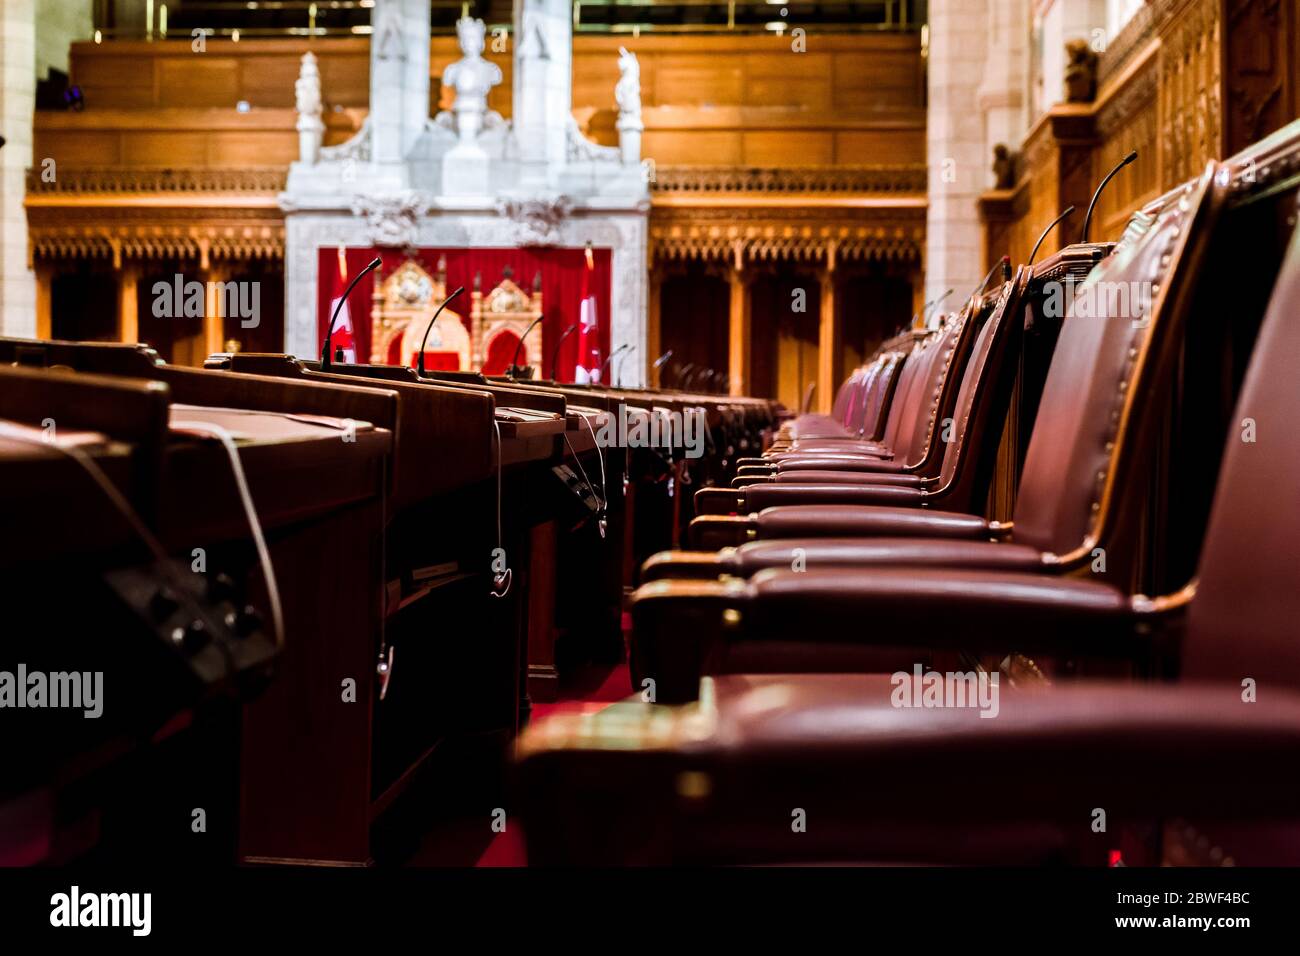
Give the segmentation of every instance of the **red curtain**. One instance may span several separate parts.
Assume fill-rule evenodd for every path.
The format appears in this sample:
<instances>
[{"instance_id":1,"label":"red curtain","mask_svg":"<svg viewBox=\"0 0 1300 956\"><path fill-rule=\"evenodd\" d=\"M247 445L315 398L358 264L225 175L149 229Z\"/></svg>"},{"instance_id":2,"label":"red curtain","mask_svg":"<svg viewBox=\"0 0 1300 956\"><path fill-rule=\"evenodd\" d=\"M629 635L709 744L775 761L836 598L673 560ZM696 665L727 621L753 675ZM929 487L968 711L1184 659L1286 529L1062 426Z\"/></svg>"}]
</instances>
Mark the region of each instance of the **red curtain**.
<instances>
[{"instance_id":1,"label":"red curtain","mask_svg":"<svg viewBox=\"0 0 1300 956\"><path fill-rule=\"evenodd\" d=\"M470 298L476 274L481 276L480 289L485 295L500 282L508 265L513 271L513 281L530 293L536 275L541 274L544 319L541 324L543 375L550 376L554 345L569 326L578 322L585 257L583 249L456 249L418 248L413 255L423 269L434 275L439 258L445 256L448 292L463 285L466 291L450 306L469 326ZM404 250L348 247L345 252L346 275L340 275L338 248L330 247L319 249L318 274L318 341L323 341L329 321L331 302L345 290L348 281L378 254L383 259L383 275L391 275L407 258ZM611 262L610 249L593 249L594 266L590 289L597 297L602 355L609 355ZM366 362L370 354L370 311L375 281L373 272L362 279L348 300L355 333L358 361ZM559 381L572 381L579 339L576 332L565 337L557 360Z\"/></svg>"}]
</instances>

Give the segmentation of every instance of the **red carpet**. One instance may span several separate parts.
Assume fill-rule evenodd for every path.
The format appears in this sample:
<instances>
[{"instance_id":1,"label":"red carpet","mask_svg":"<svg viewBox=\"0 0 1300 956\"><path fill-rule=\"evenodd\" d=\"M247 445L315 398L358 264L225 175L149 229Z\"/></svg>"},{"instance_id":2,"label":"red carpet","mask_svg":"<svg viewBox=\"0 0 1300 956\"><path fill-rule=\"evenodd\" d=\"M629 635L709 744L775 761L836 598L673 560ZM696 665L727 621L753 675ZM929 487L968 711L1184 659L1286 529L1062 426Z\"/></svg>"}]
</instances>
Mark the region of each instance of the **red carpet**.
<instances>
[{"instance_id":1,"label":"red carpet","mask_svg":"<svg viewBox=\"0 0 1300 956\"><path fill-rule=\"evenodd\" d=\"M572 686L562 686L557 702L551 703L533 703L531 720L536 721L557 713L599 712L610 704L626 698L633 693L628 665L623 663L608 669L592 669L575 676ZM515 867L526 866L525 844L517 822L510 822L506 831L495 836L477 861L477 867Z\"/></svg>"}]
</instances>

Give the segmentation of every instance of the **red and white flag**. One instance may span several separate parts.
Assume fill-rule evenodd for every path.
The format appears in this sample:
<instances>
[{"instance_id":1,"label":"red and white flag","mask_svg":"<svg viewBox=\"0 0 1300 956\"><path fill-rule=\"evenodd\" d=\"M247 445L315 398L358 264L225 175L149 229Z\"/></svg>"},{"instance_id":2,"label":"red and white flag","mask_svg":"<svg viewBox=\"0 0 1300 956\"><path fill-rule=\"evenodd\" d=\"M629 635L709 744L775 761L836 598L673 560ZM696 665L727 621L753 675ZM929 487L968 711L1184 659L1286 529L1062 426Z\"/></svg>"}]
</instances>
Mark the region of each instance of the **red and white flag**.
<instances>
[{"instance_id":1,"label":"red and white flag","mask_svg":"<svg viewBox=\"0 0 1300 956\"><path fill-rule=\"evenodd\" d=\"M330 358L337 361L341 350L342 360L345 364L356 364L356 347L353 329L347 302L343 302L331 338L331 345L335 354ZM331 316L334 309L339 307L339 298L335 298L330 304Z\"/></svg>"},{"instance_id":2,"label":"red and white flag","mask_svg":"<svg viewBox=\"0 0 1300 956\"><path fill-rule=\"evenodd\" d=\"M331 345L335 354L331 356L332 362L342 350L342 361L347 364L356 364L356 344L348 304L344 302L339 312L331 338ZM346 288L347 278L346 249L340 245L337 251L338 282ZM341 296L331 300L329 314L333 316L335 308L339 308Z\"/></svg>"},{"instance_id":3,"label":"red and white flag","mask_svg":"<svg viewBox=\"0 0 1300 956\"><path fill-rule=\"evenodd\" d=\"M594 259L592 249L589 244L585 251L585 267L582 278L578 336L578 355L575 367L575 383L599 383L601 372L601 355L596 296L591 288L591 279L594 272Z\"/></svg>"}]
</instances>

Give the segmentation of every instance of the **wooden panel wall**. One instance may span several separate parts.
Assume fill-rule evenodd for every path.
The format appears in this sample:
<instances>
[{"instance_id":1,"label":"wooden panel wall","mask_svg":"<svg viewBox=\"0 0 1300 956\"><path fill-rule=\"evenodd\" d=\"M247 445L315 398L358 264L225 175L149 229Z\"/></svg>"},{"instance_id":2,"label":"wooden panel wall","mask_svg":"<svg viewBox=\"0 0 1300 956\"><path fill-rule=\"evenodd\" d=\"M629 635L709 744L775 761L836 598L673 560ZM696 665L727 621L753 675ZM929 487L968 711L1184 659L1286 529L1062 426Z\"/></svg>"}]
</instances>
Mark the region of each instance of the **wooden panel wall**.
<instances>
[{"instance_id":1,"label":"wooden panel wall","mask_svg":"<svg viewBox=\"0 0 1300 956\"><path fill-rule=\"evenodd\" d=\"M917 36L901 34L808 36L806 52L793 52L788 36L576 37L574 53L574 114L594 141L616 144L614 89L620 44L636 52L641 63L644 118L643 154L663 164L732 165L811 165L924 162L924 74ZM193 51L188 40L72 44L72 79L84 90L86 109L79 114L37 113L36 157L80 164L232 166L288 163L297 153L293 88L302 54L309 48L319 57L328 128L326 145L343 141L360 125L368 105L369 40L361 38L320 41L209 41L203 54ZM453 36L431 40L431 111L451 105L437 78L458 53ZM509 53L488 53L503 70L503 80L490 97L490 106L509 118L512 79ZM236 113L238 102L246 100L252 111Z\"/></svg>"},{"instance_id":2,"label":"wooden panel wall","mask_svg":"<svg viewBox=\"0 0 1300 956\"><path fill-rule=\"evenodd\" d=\"M1038 122L1025 141L1022 177L1015 190L985 194L980 205L986 222L986 256L989 263L1005 253L1022 262L1039 231L1069 201L1079 206L1069 226L1044 244L1042 255L1049 254L1081 227L1091 189L1129 150L1138 149L1140 159L1113 180L1099 201L1091 232L1092 239L1117 238L1132 211L1202 171L1207 160L1231 156L1300 115L1300 0L1259 3L1248 0L1154 0L1103 54L1099 95L1095 103L1056 106ZM1082 154L1087 181L1065 182L1081 170L1076 159Z\"/></svg>"}]
</instances>

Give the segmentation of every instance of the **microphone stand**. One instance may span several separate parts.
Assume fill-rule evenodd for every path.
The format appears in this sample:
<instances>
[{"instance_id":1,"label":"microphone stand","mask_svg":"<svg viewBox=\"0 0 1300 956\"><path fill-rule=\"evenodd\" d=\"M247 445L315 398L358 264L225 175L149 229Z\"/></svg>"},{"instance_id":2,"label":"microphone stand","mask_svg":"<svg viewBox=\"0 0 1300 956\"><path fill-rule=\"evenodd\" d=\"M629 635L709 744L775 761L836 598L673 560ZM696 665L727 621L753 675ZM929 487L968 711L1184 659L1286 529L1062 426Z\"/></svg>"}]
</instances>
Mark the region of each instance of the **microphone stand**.
<instances>
[{"instance_id":1,"label":"microphone stand","mask_svg":"<svg viewBox=\"0 0 1300 956\"><path fill-rule=\"evenodd\" d=\"M558 358L561 346L566 338L577 329L577 323L573 323L563 332L557 341L551 357L551 381L557 381Z\"/></svg>"},{"instance_id":2,"label":"microphone stand","mask_svg":"<svg viewBox=\"0 0 1300 956\"><path fill-rule=\"evenodd\" d=\"M539 315L525 330L523 334L521 335L512 359L511 365L507 371L507 376L513 380L517 379L521 372L525 371L528 367L522 368L517 365L520 352L528 335L543 319L543 315Z\"/></svg>"},{"instance_id":3,"label":"microphone stand","mask_svg":"<svg viewBox=\"0 0 1300 956\"><path fill-rule=\"evenodd\" d=\"M423 336L418 354L417 363L418 375L422 378L426 377L425 362L425 347L429 333L437 318L450 302L463 293L465 287L461 286L451 293L440 305L427 325Z\"/></svg>"},{"instance_id":4,"label":"microphone stand","mask_svg":"<svg viewBox=\"0 0 1300 956\"><path fill-rule=\"evenodd\" d=\"M332 334L337 317L343 305L347 300L350 294L362 277L380 266L382 262L381 258L377 256L361 271L350 282L335 308L329 324L323 346L321 366L323 371L328 371L332 363Z\"/></svg>"},{"instance_id":5,"label":"microphone stand","mask_svg":"<svg viewBox=\"0 0 1300 956\"><path fill-rule=\"evenodd\" d=\"M599 372L602 376L604 371L609 365L613 358L621 352L631 347L625 343L612 351L599 368Z\"/></svg>"},{"instance_id":6,"label":"microphone stand","mask_svg":"<svg viewBox=\"0 0 1300 956\"><path fill-rule=\"evenodd\" d=\"M627 352L620 361L614 376L614 380L611 384L616 386L616 383L621 382L621 371L624 364L627 359L635 350L635 346L629 346Z\"/></svg>"},{"instance_id":7,"label":"microphone stand","mask_svg":"<svg viewBox=\"0 0 1300 956\"><path fill-rule=\"evenodd\" d=\"M1075 211L1075 206L1069 206L1043 230L1034 246L1028 259L1027 266L1032 266L1040 247L1055 226L1068 217Z\"/></svg>"},{"instance_id":8,"label":"microphone stand","mask_svg":"<svg viewBox=\"0 0 1300 956\"><path fill-rule=\"evenodd\" d=\"M1087 243L1091 221L1096 204L1102 191L1110 181L1121 169L1135 161L1139 153L1134 149L1110 171L1099 185L1094 193L1087 211L1082 229L1080 243Z\"/></svg>"},{"instance_id":9,"label":"microphone stand","mask_svg":"<svg viewBox=\"0 0 1300 956\"><path fill-rule=\"evenodd\" d=\"M927 325L932 311L951 295L954 290L949 288L929 303L927 305L922 315L922 321L923 325Z\"/></svg>"}]
</instances>

